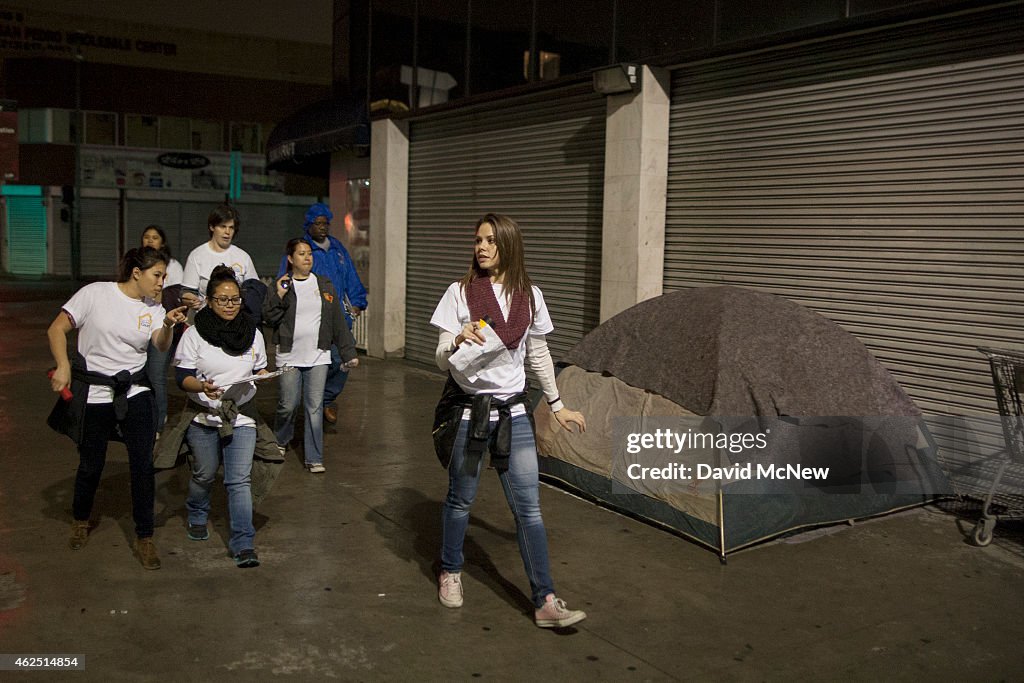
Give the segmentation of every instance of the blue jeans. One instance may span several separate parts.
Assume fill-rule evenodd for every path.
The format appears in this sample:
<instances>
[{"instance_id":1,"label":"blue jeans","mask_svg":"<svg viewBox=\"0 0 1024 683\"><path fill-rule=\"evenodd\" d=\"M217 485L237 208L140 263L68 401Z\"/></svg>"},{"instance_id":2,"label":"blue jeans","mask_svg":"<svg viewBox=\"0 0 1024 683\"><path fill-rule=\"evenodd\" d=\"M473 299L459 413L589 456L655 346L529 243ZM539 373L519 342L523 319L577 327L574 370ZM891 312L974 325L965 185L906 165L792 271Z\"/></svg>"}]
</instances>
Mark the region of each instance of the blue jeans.
<instances>
[{"instance_id":1,"label":"blue jeans","mask_svg":"<svg viewBox=\"0 0 1024 683\"><path fill-rule=\"evenodd\" d=\"M206 525L210 506L210 493L222 455L224 467L224 482L227 493L231 533L229 548L233 555L245 549L253 549L255 531L252 520L252 500L250 486L250 478L256 439L256 428L251 426L235 427L233 434L229 439L221 442L217 428L203 426L193 422L188 428L187 439L193 454L191 479L189 484L186 504L189 524Z\"/></svg>"},{"instance_id":2,"label":"blue jeans","mask_svg":"<svg viewBox=\"0 0 1024 683\"><path fill-rule=\"evenodd\" d=\"M555 592L550 573L546 534L539 506L539 483L537 454L533 431L527 414L512 417L512 444L509 469L499 473L499 479L516 523L516 533L523 564L530 582L533 602L538 607L542 606L547 595ZM452 460L449 467L449 490L443 506L442 519L443 531L441 561L442 569L449 572L460 572L464 562L463 545L469 522L469 513L478 489L483 458L472 459L466 457L465 448L470 422L463 419L455 441ZM498 422L491 422L492 435Z\"/></svg>"},{"instance_id":3,"label":"blue jeans","mask_svg":"<svg viewBox=\"0 0 1024 683\"><path fill-rule=\"evenodd\" d=\"M349 373L341 370L341 365L342 361L339 350L336 346L332 346L331 351L331 361L326 378L323 400L323 407L331 405L342 391L347 381Z\"/></svg>"},{"instance_id":4,"label":"blue jeans","mask_svg":"<svg viewBox=\"0 0 1024 683\"><path fill-rule=\"evenodd\" d=\"M300 395L305 414L304 435L304 459L306 465L323 464L323 400L325 383L328 373L329 365L318 365L313 367L299 368L279 376L279 398L275 416L275 436L278 443L284 445L291 441L294 431L294 414L300 403Z\"/></svg>"},{"instance_id":5,"label":"blue jeans","mask_svg":"<svg viewBox=\"0 0 1024 683\"><path fill-rule=\"evenodd\" d=\"M155 408L156 428L158 432L163 430L166 421L168 401L167 394L167 377L170 361L173 354L173 347L165 352L159 351L151 341L147 353L146 374L151 386L155 402Z\"/></svg>"}]
</instances>

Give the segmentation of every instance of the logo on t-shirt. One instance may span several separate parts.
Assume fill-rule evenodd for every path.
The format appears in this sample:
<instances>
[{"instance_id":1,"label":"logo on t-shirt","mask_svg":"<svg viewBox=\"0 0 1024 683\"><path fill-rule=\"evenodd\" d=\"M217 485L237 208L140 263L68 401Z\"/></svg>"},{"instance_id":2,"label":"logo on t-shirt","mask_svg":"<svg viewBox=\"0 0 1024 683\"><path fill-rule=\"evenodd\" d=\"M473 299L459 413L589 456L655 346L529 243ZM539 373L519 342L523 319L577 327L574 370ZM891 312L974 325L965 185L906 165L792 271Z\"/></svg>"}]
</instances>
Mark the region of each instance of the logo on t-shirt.
<instances>
[{"instance_id":1,"label":"logo on t-shirt","mask_svg":"<svg viewBox=\"0 0 1024 683\"><path fill-rule=\"evenodd\" d=\"M138 330L150 330L152 327L152 314L148 313L144 313L138 317Z\"/></svg>"},{"instance_id":2,"label":"logo on t-shirt","mask_svg":"<svg viewBox=\"0 0 1024 683\"><path fill-rule=\"evenodd\" d=\"M234 271L236 275L236 279L240 279L244 276L245 270L243 265L237 262L229 265Z\"/></svg>"}]
</instances>

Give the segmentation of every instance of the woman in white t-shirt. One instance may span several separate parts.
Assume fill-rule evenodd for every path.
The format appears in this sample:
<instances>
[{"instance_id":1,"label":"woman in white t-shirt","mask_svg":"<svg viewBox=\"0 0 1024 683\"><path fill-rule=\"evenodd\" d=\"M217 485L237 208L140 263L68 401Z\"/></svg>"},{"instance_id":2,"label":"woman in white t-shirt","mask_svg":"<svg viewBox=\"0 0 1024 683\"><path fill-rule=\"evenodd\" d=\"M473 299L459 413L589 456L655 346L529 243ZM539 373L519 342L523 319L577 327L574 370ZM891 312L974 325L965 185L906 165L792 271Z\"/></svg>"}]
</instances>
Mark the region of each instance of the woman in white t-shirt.
<instances>
[{"instance_id":1,"label":"woman in white t-shirt","mask_svg":"<svg viewBox=\"0 0 1024 683\"><path fill-rule=\"evenodd\" d=\"M203 541L209 538L207 524L210 505L210 493L219 465L223 462L231 531L229 547L237 566L243 568L259 566L259 560L254 547L255 531L252 520L251 471L256 441L255 382L245 380L255 374L266 374L267 359L264 338L251 318L243 312L240 290L232 269L227 266L216 266L210 274L207 284L206 297L210 305L195 313L195 324L182 335L175 358L177 383L201 410L189 426L186 436L193 455L192 472L186 504L188 519L187 535L191 540Z\"/></svg>"},{"instance_id":2,"label":"woman in white t-shirt","mask_svg":"<svg viewBox=\"0 0 1024 683\"><path fill-rule=\"evenodd\" d=\"M558 424L569 431L586 429L584 415L564 407L558 396L552 360L544 337L554 329L541 291L532 284L525 270L523 240L517 223L505 215L487 214L476 224L474 256L466 276L448 287L430 321L440 332L435 358L439 367L450 372L444 398L456 394L455 410L463 412L448 465L449 489L443 508L443 528L438 598L445 607L459 608L464 600L461 579L464 540L469 522L469 513L478 488L484 449L488 450L516 522L519 549L530 583L537 627L566 627L587 617L583 611L568 609L565 602L556 597L550 571L546 534L539 506L539 479L535 436L526 396L526 363L538 375L544 394ZM472 346L495 349L475 363L462 363L463 359L480 351ZM486 318L490 321L485 330L479 323Z\"/></svg>"},{"instance_id":3,"label":"woman in white t-shirt","mask_svg":"<svg viewBox=\"0 0 1024 683\"><path fill-rule=\"evenodd\" d=\"M268 292L263 309L263 321L273 329L273 341L276 346L275 362L279 369L286 366L296 368L297 372L284 373L280 379L278 404L275 419L275 433L278 446L283 453L294 433L294 415L301 399L305 409L304 458L306 468L312 473L323 473L323 398L327 376L330 368L332 344L338 348L342 359L341 368L346 372L358 364L354 342L338 303L338 296L330 279L312 274L313 258L311 245L304 238L293 238L286 245L287 271Z\"/></svg>"},{"instance_id":4,"label":"woman in white t-shirt","mask_svg":"<svg viewBox=\"0 0 1024 683\"><path fill-rule=\"evenodd\" d=\"M208 218L209 240L191 251L184 267L182 286L182 301L196 311L204 305L202 293L206 291L210 275L214 268L221 265L229 266L235 274L236 281L240 284L247 280L259 278L251 257L243 250L232 243L240 229L240 220L237 210L229 204L221 204L212 211Z\"/></svg>"},{"instance_id":5,"label":"woman in white t-shirt","mask_svg":"<svg viewBox=\"0 0 1024 683\"><path fill-rule=\"evenodd\" d=\"M158 438L166 422L167 410L167 374L176 343L183 331L181 325L174 328L174 337L170 348L164 351L159 350L154 344L149 345L146 371L154 395ZM179 306L181 302L181 288L183 277L183 267L172 255L164 230L158 225L153 224L146 227L141 235L141 244L164 252L167 257L167 273L162 292L161 301L166 310L170 310Z\"/></svg>"},{"instance_id":6,"label":"woman in white t-shirt","mask_svg":"<svg viewBox=\"0 0 1024 683\"><path fill-rule=\"evenodd\" d=\"M161 565L153 542L154 478L152 459L156 428L152 396L145 383L145 367L149 343L163 350L170 347L173 326L185 320L184 306L167 312L159 302L166 274L166 256L158 250L144 247L128 251L120 262L118 282L95 282L80 289L63 307L48 329L49 347L57 366L51 375L51 387L56 393L70 389L72 394L55 408L49 424L72 437L78 447L80 461L75 480L72 523L69 546L76 551L87 543L94 499L104 468L108 441L117 430L127 447L136 538L132 548L145 569L158 569ZM78 329L77 352L73 363L68 357L67 335L74 329Z\"/></svg>"}]
</instances>

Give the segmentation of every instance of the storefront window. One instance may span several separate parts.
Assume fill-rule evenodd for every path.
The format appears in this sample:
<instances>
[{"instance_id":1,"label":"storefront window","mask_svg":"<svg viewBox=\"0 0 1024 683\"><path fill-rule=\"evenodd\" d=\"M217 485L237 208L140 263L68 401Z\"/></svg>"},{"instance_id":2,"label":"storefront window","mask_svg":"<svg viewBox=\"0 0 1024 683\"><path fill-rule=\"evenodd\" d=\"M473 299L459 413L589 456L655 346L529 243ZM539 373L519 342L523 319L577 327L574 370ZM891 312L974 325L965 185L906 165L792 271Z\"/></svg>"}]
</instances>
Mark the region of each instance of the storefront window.
<instances>
[{"instance_id":1,"label":"storefront window","mask_svg":"<svg viewBox=\"0 0 1024 683\"><path fill-rule=\"evenodd\" d=\"M125 118L125 145L131 147L140 147L153 148L158 147L159 139L159 126L157 117L132 114L127 114Z\"/></svg>"},{"instance_id":2,"label":"storefront window","mask_svg":"<svg viewBox=\"0 0 1024 683\"><path fill-rule=\"evenodd\" d=\"M368 286L369 282L370 228L370 179L353 179L345 183L345 214L343 218L344 231L345 235L344 239L357 270L359 276L364 285Z\"/></svg>"},{"instance_id":3,"label":"storefront window","mask_svg":"<svg viewBox=\"0 0 1024 683\"><path fill-rule=\"evenodd\" d=\"M159 135L159 147L166 149L171 149L186 150L191 149L191 127L189 118L160 116Z\"/></svg>"},{"instance_id":4,"label":"storefront window","mask_svg":"<svg viewBox=\"0 0 1024 683\"><path fill-rule=\"evenodd\" d=\"M85 112L85 142L89 144L113 146L117 143L117 115L109 112Z\"/></svg>"},{"instance_id":5,"label":"storefront window","mask_svg":"<svg viewBox=\"0 0 1024 683\"><path fill-rule=\"evenodd\" d=\"M206 151L223 151L223 127L221 122L215 121L192 119L191 124L192 149Z\"/></svg>"},{"instance_id":6,"label":"storefront window","mask_svg":"<svg viewBox=\"0 0 1024 683\"><path fill-rule=\"evenodd\" d=\"M230 125L231 150L246 153L260 154L264 151L261 146L262 138L259 124L247 123L238 123L232 122Z\"/></svg>"}]
</instances>

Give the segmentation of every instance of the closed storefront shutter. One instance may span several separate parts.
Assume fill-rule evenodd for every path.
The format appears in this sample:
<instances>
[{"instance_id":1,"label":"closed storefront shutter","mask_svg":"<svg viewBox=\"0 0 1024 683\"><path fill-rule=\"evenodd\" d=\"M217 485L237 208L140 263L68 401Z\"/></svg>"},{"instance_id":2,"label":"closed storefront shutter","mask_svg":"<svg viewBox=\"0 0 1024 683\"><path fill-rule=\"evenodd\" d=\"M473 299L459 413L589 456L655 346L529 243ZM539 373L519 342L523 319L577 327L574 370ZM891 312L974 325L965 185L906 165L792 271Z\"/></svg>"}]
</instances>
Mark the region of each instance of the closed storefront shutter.
<instances>
[{"instance_id":1,"label":"closed storefront shutter","mask_svg":"<svg viewBox=\"0 0 1024 683\"><path fill-rule=\"evenodd\" d=\"M848 44L803 46L794 50L680 68L673 73L664 290L731 284L770 291L815 309L857 336L881 360L926 414L996 413L988 365L975 346L1022 347L1024 337L1024 54L1012 54L1021 44L1021 19L992 14L956 18L941 26L911 28L896 36L860 36ZM990 447L999 448L1001 436L992 434Z\"/></svg>"},{"instance_id":2,"label":"closed storefront shutter","mask_svg":"<svg viewBox=\"0 0 1024 683\"><path fill-rule=\"evenodd\" d=\"M81 247L80 264L82 277L90 279L113 280L117 279L119 258L118 249L119 214L118 199L114 197L85 196L81 198L80 226L81 230L80 243Z\"/></svg>"},{"instance_id":3,"label":"closed storefront shutter","mask_svg":"<svg viewBox=\"0 0 1024 683\"><path fill-rule=\"evenodd\" d=\"M46 271L47 249L47 231L46 208L43 202L42 188L33 188L38 191L38 196L6 196L6 222L8 269L11 274L34 276L42 275Z\"/></svg>"},{"instance_id":4,"label":"closed storefront shutter","mask_svg":"<svg viewBox=\"0 0 1024 683\"><path fill-rule=\"evenodd\" d=\"M472 261L473 225L485 212L507 213L523 227L527 268L535 284L542 289L556 329L547 339L556 360L599 322L602 203L604 175L605 99L594 94L589 84L441 113L411 121L409 151L406 358L432 364L438 331L429 325L430 316L448 285L463 275Z\"/></svg>"},{"instance_id":5,"label":"closed storefront shutter","mask_svg":"<svg viewBox=\"0 0 1024 683\"><path fill-rule=\"evenodd\" d=\"M172 199L160 198L153 193L145 194L126 192L126 201L125 218L127 229L127 248L133 248L139 245L143 231L149 225L159 225L167 235L167 242L175 259L181 260L182 256L178 250L180 227L179 201Z\"/></svg>"}]
</instances>

